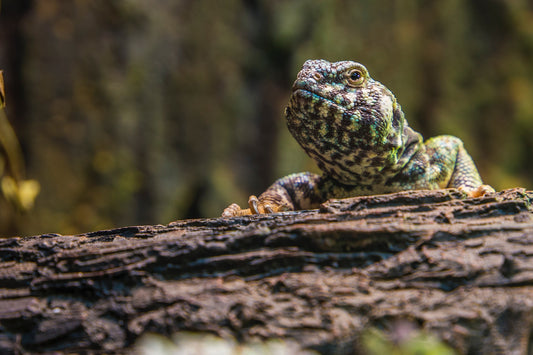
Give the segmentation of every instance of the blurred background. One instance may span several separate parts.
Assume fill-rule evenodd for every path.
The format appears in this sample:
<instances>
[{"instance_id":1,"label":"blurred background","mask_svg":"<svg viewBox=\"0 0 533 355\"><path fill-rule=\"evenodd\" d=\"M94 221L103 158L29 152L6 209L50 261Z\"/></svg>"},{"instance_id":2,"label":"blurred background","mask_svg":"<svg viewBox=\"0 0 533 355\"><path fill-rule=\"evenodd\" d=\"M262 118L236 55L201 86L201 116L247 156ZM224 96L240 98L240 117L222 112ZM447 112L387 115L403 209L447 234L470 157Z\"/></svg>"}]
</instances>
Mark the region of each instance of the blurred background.
<instances>
[{"instance_id":1,"label":"blurred background","mask_svg":"<svg viewBox=\"0 0 533 355\"><path fill-rule=\"evenodd\" d=\"M25 177L37 180L41 187L33 208L22 214L4 199L0 199L0 236L29 235L53 232L68 234L128 225L165 224L176 219L219 216L223 208L234 201L245 205L249 194L259 194L276 179L292 172L318 170L288 133L282 115L294 77L307 58L322 58L332 61L352 59L365 64L373 77L394 91L411 126L427 137L443 134L459 135L476 162L485 182L499 189L520 186L533 189L533 3L526 0L416 1L348 0L158 0L82 0L70 1L2 0L0 12L0 70L4 71L7 118L18 136L25 161Z\"/></svg>"}]
</instances>

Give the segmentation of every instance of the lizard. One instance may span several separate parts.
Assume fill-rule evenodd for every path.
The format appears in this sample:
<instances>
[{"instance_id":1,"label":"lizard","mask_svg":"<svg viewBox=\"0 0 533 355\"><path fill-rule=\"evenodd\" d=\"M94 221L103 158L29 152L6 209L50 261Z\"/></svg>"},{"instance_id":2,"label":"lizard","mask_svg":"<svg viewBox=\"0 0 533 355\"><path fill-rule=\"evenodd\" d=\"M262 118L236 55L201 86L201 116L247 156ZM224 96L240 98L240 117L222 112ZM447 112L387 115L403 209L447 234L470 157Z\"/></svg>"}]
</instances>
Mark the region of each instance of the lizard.
<instances>
[{"instance_id":1,"label":"lizard","mask_svg":"<svg viewBox=\"0 0 533 355\"><path fill-rule=\"evenodd\" d=\"M248 201L249 208L242 209L238 204L232 204L223 211L222 216L226 217L318 208L320 204L329 199L398 192L408 190L458 188L471 197L478 197L495 191L488 185L484 185L473 161L459 138L448 135L437 136L424 141L421 134L410 127L394 94L380 82L373 79L364 65L354 61L332 62L321 60L306 60L294 83L288 104L285 110L286 123L292 135L309 156L315 161L321 171L321 175L308 172L294 173L279 179L258 197L251 195Z\"/></svg>"}]
</instances>

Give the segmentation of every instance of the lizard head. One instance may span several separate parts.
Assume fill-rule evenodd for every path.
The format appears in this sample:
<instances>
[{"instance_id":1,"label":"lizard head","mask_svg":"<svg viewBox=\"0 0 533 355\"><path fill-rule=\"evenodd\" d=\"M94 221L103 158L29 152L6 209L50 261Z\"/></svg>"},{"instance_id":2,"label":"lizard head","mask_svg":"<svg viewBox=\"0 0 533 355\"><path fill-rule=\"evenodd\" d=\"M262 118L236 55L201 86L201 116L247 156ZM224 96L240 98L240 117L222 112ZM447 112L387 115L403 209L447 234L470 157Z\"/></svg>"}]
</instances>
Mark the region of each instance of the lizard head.
<instances>
[{"instance_id":1,"label":"lizard head","mask_svg":"<svg viewBox=\"0 0 533 355\"><path fill-rule=\"evenodd\" d=\"M293 86L291 96L285 113L289 130L306 152L315 160L322 171L340 182L347 184L376 183L383 170L396 164L404 146L403 133L406 124L403 113L392 92L379 82L371 78L367 70L362 64L351 61L344 61L332 63L324 60L308 60L304 64Z\"/></svg>"}]
</instances>

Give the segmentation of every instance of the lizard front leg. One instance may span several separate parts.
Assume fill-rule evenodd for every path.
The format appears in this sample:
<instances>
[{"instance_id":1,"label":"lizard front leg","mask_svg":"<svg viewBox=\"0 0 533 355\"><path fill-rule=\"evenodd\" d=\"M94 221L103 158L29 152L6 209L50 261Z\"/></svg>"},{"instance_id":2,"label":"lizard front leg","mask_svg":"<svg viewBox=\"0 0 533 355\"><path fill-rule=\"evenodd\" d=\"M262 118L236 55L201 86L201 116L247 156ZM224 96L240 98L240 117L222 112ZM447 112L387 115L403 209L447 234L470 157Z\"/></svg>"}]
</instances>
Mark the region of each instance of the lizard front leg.
<instances>
[{"instance_id":1,"label":"lizard front leg","mask_svg":"<svg viewBox=\"0 0 533 355\"><path fill-rule=\"evenodd\" d=\"M322 177L316 174L306 172L289 175L278 180L258 197L251 195L248 202L249 208L243 209L237 204L232 204L223 211L222 217L227 217L287 211L314 208L318 207L322 200L322 194L320 191L318 183Z\"/></svg>"},{"instance_id":2,"label":"lizard front leg","mask_svg":"<svg viewBox=\"0 0 533 355\"><path fill-rule=\"evenodd\" d=\"M479 197L496 191L491 186L483 184L482 180L472 159L464 147L462 141L458 138L451 136L439 136L430 139L425 143L430 156L430 165L437 167L439 173L436 179L441 187L446 187L457 188L471 197Z\"/></svg>"}]
</instances>

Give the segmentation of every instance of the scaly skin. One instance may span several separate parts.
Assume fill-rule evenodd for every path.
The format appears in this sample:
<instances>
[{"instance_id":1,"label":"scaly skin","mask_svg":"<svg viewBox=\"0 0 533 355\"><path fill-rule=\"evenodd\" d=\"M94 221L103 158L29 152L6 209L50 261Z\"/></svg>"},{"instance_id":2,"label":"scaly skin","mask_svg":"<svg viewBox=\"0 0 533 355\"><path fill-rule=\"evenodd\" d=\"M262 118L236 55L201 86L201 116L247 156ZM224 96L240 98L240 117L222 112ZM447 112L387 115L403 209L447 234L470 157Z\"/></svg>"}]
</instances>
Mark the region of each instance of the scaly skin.
<instances>
[{"instance_id":1,"label":"scaly skin","mask_svg":"<svg viewBox=\"0 0 533 355\"><path fill-rule=\"evenodd\" d=\"M423 142L422 136L409 127L399 104L391 91L379 82L372 79L364 66L356 62L346 61L331 63L324 60L307 60L297 76L285 114L289 130L308 155L314 159L323 174L302 173L292 174L278 180L258 197L250 196L248 209L242 209L235 203L224 210L222 217L241 215L316 208L327 199L396 192L405 190L451 188L459 188L473 198L495 190L483 184L473 161L464 148L461 139L451 136L438 136Z\"/></svg>"}]
</instances>

